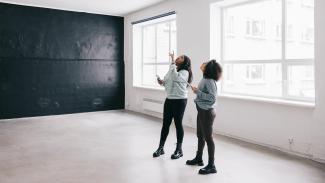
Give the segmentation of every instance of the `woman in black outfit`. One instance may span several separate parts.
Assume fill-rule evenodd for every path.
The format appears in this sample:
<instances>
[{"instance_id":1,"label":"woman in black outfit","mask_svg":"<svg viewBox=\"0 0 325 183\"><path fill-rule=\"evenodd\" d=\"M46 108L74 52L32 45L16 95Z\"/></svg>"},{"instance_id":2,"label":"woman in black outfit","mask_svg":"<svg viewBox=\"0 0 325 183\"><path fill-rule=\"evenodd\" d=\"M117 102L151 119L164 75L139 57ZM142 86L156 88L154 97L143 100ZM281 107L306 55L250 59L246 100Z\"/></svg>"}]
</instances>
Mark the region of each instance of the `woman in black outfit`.
<instances>
[{"instance_id":1,"label":"woman in black outfit","mask_svg":"<svg viewBox=\"0 0 325 183\"><path fill-rule=\"evenodd\" d=\"M185 55L179 56L174 62L174 55L170 54L172 62L168 72L165 76L163 80L158 78L158 83L163 86L164 86L167 93L167 97L164 104L163 119L163 124L160 137L160 141L158 149L153 153L153 157L158 157L164 153L164 145L168 135L170 126L173 119L175 123L176 128L177 142L177 146L175 152L171 155L171 159L177 159L183 156L182 145L184 133L182 122L183 117L187 102L187 90L188 84L186 83L191 83L192 79L191 62L190 58Z\"/></svg>"}]
</instances>

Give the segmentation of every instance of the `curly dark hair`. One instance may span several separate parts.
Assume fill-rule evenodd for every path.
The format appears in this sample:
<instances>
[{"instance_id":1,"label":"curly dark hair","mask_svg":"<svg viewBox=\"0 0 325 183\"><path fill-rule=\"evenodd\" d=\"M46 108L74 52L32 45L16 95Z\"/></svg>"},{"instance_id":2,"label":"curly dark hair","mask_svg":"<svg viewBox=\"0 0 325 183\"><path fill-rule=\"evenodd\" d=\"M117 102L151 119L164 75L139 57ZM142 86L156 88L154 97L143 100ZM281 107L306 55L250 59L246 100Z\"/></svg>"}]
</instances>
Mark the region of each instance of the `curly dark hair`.
<instances>
[{"instance_id":1,"label":"curly dark hair","mask_svg":"<svg viewBox=\"0 0 325 183\"><path fill-rule=\"evenodd\" d=\"M183 54L184 60L184 61L177 69L178 73L181 70L187 70L189 72L188 83L191 83L193 79L193 76L191 68L191 60L188 56L184 55Z\"/></svg>"},{"instance_id":2,"label":"curly dark hair","mask_svg":"<svg viewBox=\"0 0 325 183\"><path fill-rule=\"evenodd\" d=\"M213 59L206 63L205 68L203 74L203 76L204 78L213 79L216 81L218 81L220 78L222 74L222 68L220 64Z\"/></svg>"}]
</instances>

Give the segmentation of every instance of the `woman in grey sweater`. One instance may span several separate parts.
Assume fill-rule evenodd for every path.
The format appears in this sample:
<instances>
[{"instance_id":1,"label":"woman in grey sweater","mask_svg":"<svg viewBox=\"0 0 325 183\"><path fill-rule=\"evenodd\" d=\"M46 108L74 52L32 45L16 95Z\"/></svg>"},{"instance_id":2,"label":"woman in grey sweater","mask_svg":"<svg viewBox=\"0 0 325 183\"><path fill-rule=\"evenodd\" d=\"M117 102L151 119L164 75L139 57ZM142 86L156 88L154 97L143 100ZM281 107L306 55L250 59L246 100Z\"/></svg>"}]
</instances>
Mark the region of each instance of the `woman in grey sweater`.
<instances>
[{"instance_id":1,"label":"woman in grey sweater","mask_svg":"<svg viewBox=\"0 0 325 183\"><path fill-rule=\"evenodd\" d=\"M208 62L201 65L201 69L203 73L203 78L199 83L198 87L192 87L193 92L197 95L195 100L196 106L198 112L197 117L197 130L198 146L197 153L195 158L186 162L187 165L195 165L204 166L202 156L205 143L206 142L208 147L208 151L209 161L207 166L199 170L199 173L202 174L216 173L217 172L216 168L214 164L214 155L215 147L212 134L213 128L213 124L215 117L215 113L214 108L217 104L217 87L216 83L220 78L222 74L222 69L220 65L214 59Z\"/></svg>"},{"instance_id":2,"label":"woman in grey sweater","mask_svg":"<svg viewBox=\"0 0 325 183\"><path fill-rule=\"evenodd\" d=\"M190 58L185 55L180 56L174 61L174 55L170 54L172 62L168 72L165 76L163 80L158 78L158 83L163 86L164 86L167 94L167 97L164 104L163 115L163 124L160 136L160 141L158 149L153 153L153 157L158 157L164 153L164 145L166 140L169 133L169 129L172 121L174 119L176 129L177 141L177 146L175 152L171 156L172 159L177 159L183 156L182 145L184 134L183 126L182 125L182 121L187 102L187 97L188 93L187 89L188 85L187 83L191 83L192 79L191 63Z\"/></svg>"}]
</instances>

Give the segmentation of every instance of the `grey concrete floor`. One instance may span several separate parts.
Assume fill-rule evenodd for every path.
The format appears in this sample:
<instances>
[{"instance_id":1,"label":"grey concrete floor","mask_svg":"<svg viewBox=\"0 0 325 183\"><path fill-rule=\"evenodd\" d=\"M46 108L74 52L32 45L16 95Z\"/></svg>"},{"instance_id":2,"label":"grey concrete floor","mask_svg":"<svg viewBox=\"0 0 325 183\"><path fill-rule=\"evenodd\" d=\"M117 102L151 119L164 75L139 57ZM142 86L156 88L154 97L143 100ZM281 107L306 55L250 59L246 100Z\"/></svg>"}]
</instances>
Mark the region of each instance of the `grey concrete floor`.
<instances>
[{"instance_id":1,"label":"grey concrete floor","mask_svg":"<svg viewBox=\"0 0 325 183\"><path fill-rule=\"evenodd\" d=\"M186 166L185 161L193 157L196 149L196 137L193 129L185 129L184 148L184 157L178 160L171 160L170 155L174 151L176 139L175 131L173 126L167 141L165 150L166 154L158 158L152 158L152 153L157 147L161 126L160 120L145 116L124 111L110 111L106 112L85 113L44 117L6 120L0 122L0 183L145 183L149 182L156 183L189 183L193 182L218 183L325 183L325 165L279 152L220 136L215 135L216 151L216 165L218 170L217 174L205 176L197 174L199 167ZM204 160L207 161L207 153L205 152Z\"/></svg>"}]
</instances>

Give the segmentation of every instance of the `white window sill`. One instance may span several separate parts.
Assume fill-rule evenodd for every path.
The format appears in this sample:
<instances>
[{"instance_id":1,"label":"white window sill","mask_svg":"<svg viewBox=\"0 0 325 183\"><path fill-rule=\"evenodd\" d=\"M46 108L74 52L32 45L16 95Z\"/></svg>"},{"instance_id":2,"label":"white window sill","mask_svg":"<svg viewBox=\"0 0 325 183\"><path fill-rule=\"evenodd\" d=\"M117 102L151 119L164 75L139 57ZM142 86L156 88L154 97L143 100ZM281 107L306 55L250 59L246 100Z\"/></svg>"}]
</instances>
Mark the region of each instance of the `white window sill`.
<instances>
[{"instance_id":1,"label":"white window sill","mask_svg":"<svg viewBox=\"0 0 325 183\"><path fill-rule=\"evenodd\" d=\"M135 85L132 87L139 89L151 90L158 91L164 91L164 88L162 87L148 86Z\"/></svg>"},{"instance_id":2,"label":"white window sill","mask_svg":"<svg viewBox=\"0 0 325 183\"><path fill-rule=\"evenodd\" d=\"M315 108L315 103L311 102L297 101L293 101L281 99L273 99L258 97L247 96L230 94L219 94L219 97L224 98L235 99L253 101L267 103L283 105L290 106L298 107L311 108Z\"/></svg>"}]
</instances>

